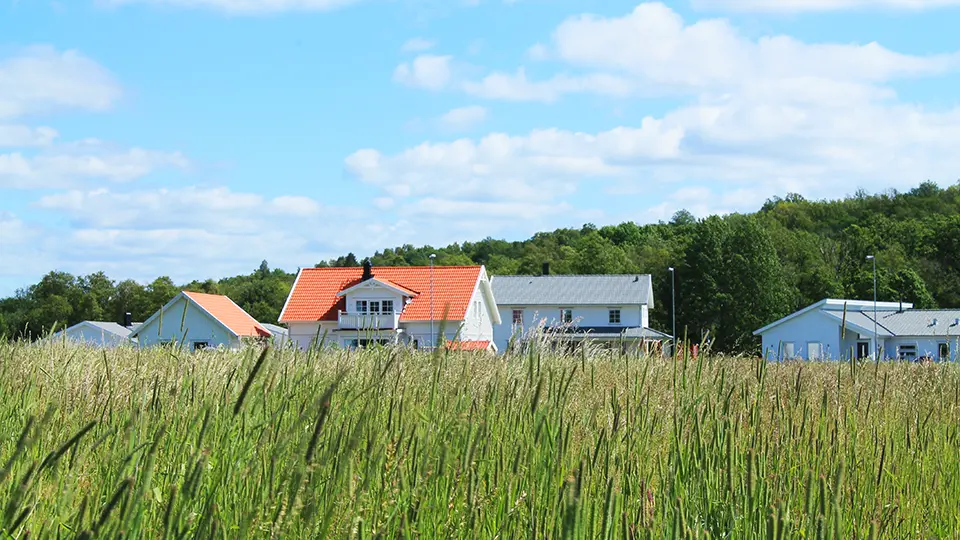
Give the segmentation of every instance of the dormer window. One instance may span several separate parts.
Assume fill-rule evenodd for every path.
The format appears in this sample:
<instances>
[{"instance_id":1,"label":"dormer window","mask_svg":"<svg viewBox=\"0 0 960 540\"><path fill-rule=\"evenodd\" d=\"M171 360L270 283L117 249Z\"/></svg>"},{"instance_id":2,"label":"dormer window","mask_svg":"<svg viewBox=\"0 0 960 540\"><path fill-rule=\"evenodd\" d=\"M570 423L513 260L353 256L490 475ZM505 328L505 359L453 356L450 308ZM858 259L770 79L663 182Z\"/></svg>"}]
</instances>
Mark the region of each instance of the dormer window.
<instances>
[{"instance_id":1,"label":"dormer window","mask_svg":"<svg viewBox=\"0 0 960 540\"><path fill-rule=\"evenodd\" d=\"M394 312L394 304L393 300L382 300L381 303L381 309L382 313L386 314L390 314Z\"/></svg>"},{"instance_id":2,"label":"dormer window","mask_svg":"<svg viewBox=\"0 0 960 540\"><path fill-rule=\"evenodd\" d=\"M357 300L356 303L356 312L359 313L367 313L368 309L368 302L365 300Z\"/></svg>"}]
</instances>

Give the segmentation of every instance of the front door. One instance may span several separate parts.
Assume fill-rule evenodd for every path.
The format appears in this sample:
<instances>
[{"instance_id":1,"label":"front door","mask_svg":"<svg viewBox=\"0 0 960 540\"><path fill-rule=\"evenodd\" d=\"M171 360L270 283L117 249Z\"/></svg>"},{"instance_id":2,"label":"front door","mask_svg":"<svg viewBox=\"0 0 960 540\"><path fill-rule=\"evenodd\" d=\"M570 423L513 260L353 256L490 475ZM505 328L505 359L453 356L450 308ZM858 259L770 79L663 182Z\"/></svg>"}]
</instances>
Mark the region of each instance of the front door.
<instances>
[{"instance_id":1,"label":"front door","mask_svg":"<svg viewBox=\"0 0 960 540\"><path fill-rule=\"evenodd\" d=\"M869 355L869 342L865 341L859 341L857 344L856 355L857 359L866 359Z\"/></svg>"}]
</instances>

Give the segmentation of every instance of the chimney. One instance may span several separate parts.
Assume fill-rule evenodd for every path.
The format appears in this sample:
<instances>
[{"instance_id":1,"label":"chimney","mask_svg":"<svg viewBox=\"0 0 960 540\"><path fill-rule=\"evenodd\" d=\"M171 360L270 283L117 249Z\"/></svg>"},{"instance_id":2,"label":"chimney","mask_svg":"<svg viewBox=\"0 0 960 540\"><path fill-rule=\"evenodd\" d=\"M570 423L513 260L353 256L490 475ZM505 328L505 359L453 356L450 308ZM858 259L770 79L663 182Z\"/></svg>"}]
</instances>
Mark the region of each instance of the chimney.
<instances>
[{"instance_id":1,"label":"chimney","mask_svg":"<svg viewBox=\"0 0 960 540\"><path fill-rule=\"evenodd\" d=\"M361 281L365 281L370 279L373 277L372 270L372 264L369 260L365 260L363 264L363 273Z\"/></svg>"},{"instance_id":2,"label":"chimney","mask_svg":"<svg viewBox=\"0 0 960 540\"><path fill-rule=\"evenodd\" d=\"M127 328L131 328L132 326L132 315L129 311L124 314L124 324L123 326Z\"/></svg>"},{"instance_id":3,"label":"chimney","mask_svg":"<svg viewBox=\"0 0 960 540\"><path fill-rule=\"evenodd\" d=\"M542 275L546 276L550 275L550 263L548 262L543 262L542 265Z\"/></svg>"}]
</instances>

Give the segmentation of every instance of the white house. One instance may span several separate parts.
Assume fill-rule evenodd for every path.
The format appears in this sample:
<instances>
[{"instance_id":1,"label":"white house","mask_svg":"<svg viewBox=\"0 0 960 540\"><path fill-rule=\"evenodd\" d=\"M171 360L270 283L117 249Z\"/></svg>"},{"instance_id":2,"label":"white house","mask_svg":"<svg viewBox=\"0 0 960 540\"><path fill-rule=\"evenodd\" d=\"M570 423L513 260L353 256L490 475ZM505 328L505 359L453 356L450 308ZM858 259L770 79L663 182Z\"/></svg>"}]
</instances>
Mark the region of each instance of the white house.
<instances>
[{"instance_id":1,"label":"white house","mask_svg":"<svg viewBox=\"0 0 960 540\"><path fill-rule=\"evenodd\" d=\"M835 299L824 299L755 331L755 335L761 336L764 356L771 360L794 359L818 360L860 358L874 358L875 352L882 358L958 360L958 340L960 333L960 310L918 310L908 303L863 301Z\"/></svg>"},{"instance_id":2,"label":"white house","mask_svg":"<svg viewBox=\"0 0 960 540\"><path fill-rule=\"evenodd\" d=\"M270 332L226 296L183 291L131 333L131 337L136 337L141 347L147 347L158 344L176 343L192 350L222 346L230 348L240 346L246 340L265 340L273 336Z\"/></svg>"},{"instance_id":3,"label":"white house","mask_svg":"<svg viewBox=\"0 0 960 540\"><path fill-rule=\"evenodd\" d=\"M99 347L111 348L134 344L130 336L132 329L113 322L91 321L84 321L51 335L51 341L64 340Z\"/></svg>"},{"instance_id":4,"label":"white house","mask_svg":"<svg viewBox=\"0 0 960 540\"><path fill-rule=\"evenodd\" d=\"M375 343L399 343L419 347L433 347L441 336L447 341L458 342L457 348L470 350L493 349L493 326L500 322L487 274L483 266L391 267L373 268L368 262L363 267L329 268L305 268L300 271L281 313L280 322L288 324L290 341L303 350L319 343L349 347L363 346Z\"/></svg>"},{"instance_id":5,"label":"white house","mask_svg":"<svg viewBox=\"0 0 960 540\"><path fill-rule=\"evenodd\" d=\"M590 340L610 343L627 341L633 344L662 342L671 339L669 335L649 328L649 310L654 307L651 276L644 274L614 275L549 275L549 266L545 264L542 276L494 276L491 282L502 322L494 327L494 340L499 350L505 350L513 336L522 339L530 329L541 328L564 333L564 339L575 341Z\"/></svg>"}]
</instances>

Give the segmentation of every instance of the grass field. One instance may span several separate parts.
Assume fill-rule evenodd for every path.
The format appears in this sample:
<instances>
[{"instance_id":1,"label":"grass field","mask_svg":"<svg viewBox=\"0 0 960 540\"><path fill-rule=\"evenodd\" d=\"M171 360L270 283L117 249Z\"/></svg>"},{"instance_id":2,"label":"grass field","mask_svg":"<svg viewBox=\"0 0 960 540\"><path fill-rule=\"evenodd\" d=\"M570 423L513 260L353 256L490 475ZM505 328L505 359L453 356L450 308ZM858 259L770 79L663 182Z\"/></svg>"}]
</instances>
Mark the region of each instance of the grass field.
<instances>
[{"instance_id":1,"label":"grass field","mask_svg":"<svg viewBox=\"0 0 960 540\"><path fill-rule=\"evenodd\" d=\"M102 351L61 345L31 346L2 344L0 348L0 530L13 537L240 538L244 537L591 538L709 537L714 538L951 538L960 528L960 370L956 365L809 363L769 364L752 359L712 358L669 360L594 354L561 357L535 353L506 358L462 353L428 354L397 350L308 353L249 350L244 352Z\"/></svg>"}]
</instances>

